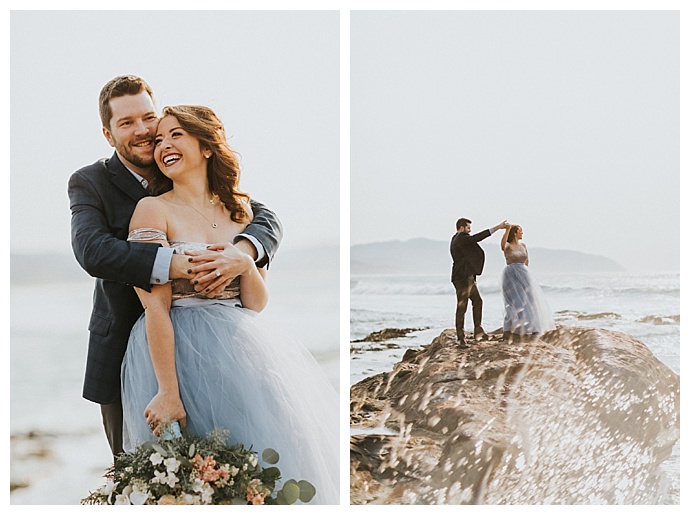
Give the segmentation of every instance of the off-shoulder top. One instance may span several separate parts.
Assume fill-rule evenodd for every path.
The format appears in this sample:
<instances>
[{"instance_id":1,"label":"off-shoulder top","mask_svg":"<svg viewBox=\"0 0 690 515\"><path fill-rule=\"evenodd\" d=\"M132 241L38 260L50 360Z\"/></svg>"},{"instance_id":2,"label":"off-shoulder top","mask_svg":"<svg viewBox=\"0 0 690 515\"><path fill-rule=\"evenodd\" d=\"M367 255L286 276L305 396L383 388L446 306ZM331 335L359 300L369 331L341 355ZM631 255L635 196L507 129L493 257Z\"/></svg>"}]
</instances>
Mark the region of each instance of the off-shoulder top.
<instances>
[{"instance_id":1,"label":"off-shoulder top","mask_svg":"<svg viewBox=\"0 0 690 515\"><path fill-rule=\"evenodd\" d=\"M504 252L504 255L506 260L506 264L525 264L528 259L528 254L526 246L521 244L513 244L511 245L506 245Z\"/></svg>"},{"instance_id":2,"label":"off-shoulder top","mask_svg":"<svg viewBox=\"0 0 690 515\"><path fill-rule=\"evenodd\" d=\"M168 241L166 233L160 230L151 228L140 228L130 232L128 236L128 241L146 241L163 240L167 241L175 253L182 254L188 250L205 250L210 245L205 243L174 241ZM172 297L173 301L181 299L192 298L207 299L207 297L195 291L191 283L188 279L172 279ZM240 278L236 277L224 290L220 295L213 297L214 300L239 299L240 291Z\"/></svg>"}]
</instances>

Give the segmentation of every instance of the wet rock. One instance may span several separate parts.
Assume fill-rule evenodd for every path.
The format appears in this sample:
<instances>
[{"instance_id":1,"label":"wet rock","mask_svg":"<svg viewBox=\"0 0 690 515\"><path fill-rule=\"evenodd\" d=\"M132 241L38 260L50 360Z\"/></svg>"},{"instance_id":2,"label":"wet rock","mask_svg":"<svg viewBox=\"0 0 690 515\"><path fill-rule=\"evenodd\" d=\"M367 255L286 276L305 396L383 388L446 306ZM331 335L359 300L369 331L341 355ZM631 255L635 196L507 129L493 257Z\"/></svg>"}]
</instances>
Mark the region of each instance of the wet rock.
<instances>
[{"instance_id":1,"label":"wet rock","mask_svg":"<svg viewBox=\"0 0 690 515\"><path fill-rule=\"evenodd\" d=\"M354 343L365 342L378 342L403 337L412 332L428 329L429 328L387 328L380 331L373 332L362 339L353 340Z\"/></svg>"},{"instance_id":2,"label":"wet rock","mask_svg":"<svg viewBox=\"0 0 690 515\"><path fill-rule=\"evenodd\" d=\"M351 504L627 504L654 503L663 492L658 492L660 463L669 456L679 436L679 377L651 354L644 344L625 334L599 329L562 326L536 340L509 343L492 333L487 341L475 342L470 337L466 348L457 347L454 330L446 330L423 349L409 352L390 372L371 377L351 386Z\"/></svg>"}]
</instances>

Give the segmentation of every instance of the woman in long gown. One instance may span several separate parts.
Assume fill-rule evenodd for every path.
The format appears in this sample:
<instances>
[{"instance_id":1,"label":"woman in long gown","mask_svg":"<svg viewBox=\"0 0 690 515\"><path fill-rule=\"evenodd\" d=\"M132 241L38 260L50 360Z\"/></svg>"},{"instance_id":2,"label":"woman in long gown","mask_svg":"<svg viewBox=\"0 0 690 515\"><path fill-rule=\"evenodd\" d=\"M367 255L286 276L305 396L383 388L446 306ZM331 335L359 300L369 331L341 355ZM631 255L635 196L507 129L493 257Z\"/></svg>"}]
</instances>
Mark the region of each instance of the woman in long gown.
<instances>
[{"instance_id":1,"label":"woman in long gown","mask_svg":"<svg viewBox=\"0 0 690 515\"><path fill-rule=\"evenodd\" d=\"M151 439L170 421L180 421L190 433L204 436L216 427L230 430L229 443L240 442L259 452L268 447L280 453L279 467L284 478L306 479L316 487L315 504L338 504L338 400L334 390L305 348L265 328L257 314L268 303L265 274L247 255L245 271L212 300L195 291L189 280L176 280L169 284L153 286L151 292L137 291L146 310L132 330L122 368L122 391L125 451ZM140 200L130 223L130 239L170 245L179 253L196 250L214 243L231 241L252 219L248 196L239 191L239 169L234 152L227 145L223 125L210 108L198 106L165 107L155 139L155 162L174 187L168 193Z\"/></svg>"},{"instance_id":2,"label":"woman in long gown","mask_svg":"<svg viewBox=\"0 0 690 515\"><path fill-rule=\"evenodd\" d=\"M508 340L518 337L535 336L555 328L551 312L541 289L528 269L529 257L526 245L521 242L523 234L522 226L512 225L505 230L501 243L501 248L504 253L506 264L501 280L504 303L504 339Z\"/></svg>"}]
</instances>

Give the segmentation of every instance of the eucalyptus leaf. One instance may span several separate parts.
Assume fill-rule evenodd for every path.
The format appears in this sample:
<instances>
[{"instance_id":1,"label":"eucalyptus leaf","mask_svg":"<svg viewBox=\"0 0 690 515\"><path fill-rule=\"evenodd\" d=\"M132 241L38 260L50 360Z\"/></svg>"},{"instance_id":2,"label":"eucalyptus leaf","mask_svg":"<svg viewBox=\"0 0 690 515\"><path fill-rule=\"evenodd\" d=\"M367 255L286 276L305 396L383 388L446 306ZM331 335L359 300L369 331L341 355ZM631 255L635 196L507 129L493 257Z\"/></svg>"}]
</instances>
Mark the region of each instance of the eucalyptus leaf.
<instances>
[{"instance_id":1,"label":"eucalyptus leaf","mask_svg":"<svg viewBox=\"0 0 690 515\"><path fill-rule=\"evenodd\" d=\"M142 443L140 447L142 450L146 450L146 451L150 450L154 448L155 442L151 441L147 441L143 443Z\"/></svg>"},{"instance_id":2,"label":"eucalyptus leaf","mask_svg":"<svg viewBox=\"0 0 690 515\"><path fill-rule=\"evenodd\" d=\"M286 482L281 490L287 504L294 504L299 498L300 492L300 488L297 482L291 479Z\"/></svg>"},{"instance_id":3,"label":"eucalyptus leaf","mask_svg":"<svg viewBox=\"0 0 690 515\"><path fill-rule=\"evenodd\" d=\"M281 476L281 473L278 467L268 467L264 469L264 475L265 481L274 481L278 480Z\"/></svg>"},{"instance_id":4,"label":"eucalyptus leaf","mask_svg":"<svg viewBox=\"0 0 690 515\"><path fill-rule=\"evenodd\" d=\"M167 449L163 448L162 446L157 443L153 443L152 446L161 456L168 456L169 453Z\"/></svg>"},{"instance_id":5,"label":"eucalyptus leaf","mask_svg":"<svg viewBox=\"0 0 690 515\"><path fill-rule=\"evenodd\" d=\"M304 503L309 503L314 497L316 493L315 487L309 482L305 480L301 480L297 483L300 489L299 499Z\"/></svg>"},{"instance_id":6,"label":"eucalyptus leaf","mask_svg":"<svg viewBox=\"0 0 690 515\"><path fill-rule=\"evenodd\" d=\"M268 448L262 452L262 460L266 463L271 465L275 465L279 460L279 454L274 449Z\"/></svg>"}]
</instances>

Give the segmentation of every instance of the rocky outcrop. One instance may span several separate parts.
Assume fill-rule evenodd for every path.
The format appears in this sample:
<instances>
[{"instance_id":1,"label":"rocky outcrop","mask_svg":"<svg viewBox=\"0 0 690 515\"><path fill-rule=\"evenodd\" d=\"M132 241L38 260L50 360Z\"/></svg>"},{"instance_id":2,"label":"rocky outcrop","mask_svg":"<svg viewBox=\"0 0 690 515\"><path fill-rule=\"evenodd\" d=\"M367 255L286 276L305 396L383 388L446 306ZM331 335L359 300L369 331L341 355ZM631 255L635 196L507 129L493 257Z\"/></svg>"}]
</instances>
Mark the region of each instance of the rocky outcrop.
<instances>
[{"instance_id":1,"label":"rocky outcrop","mask_svg":"<svg viewBox=\"0 0 690 515\"><path fill-rule=\"evenodd\" d=\"M424 327L420 328L388 328L368 334L367 336L361 339L357 339L352 341L357 343L362 342L379 342L397 338L405 337L408 334L412 332L428 329L428 327Z\"/></svg>"},{"instance_id":2,"label":"rocky outcrop","mask_svg":"<svg viewBox=\"0 0 690 515\"><path fill-rule=\"evenodd\" d=\"M454 330L446 330L423 349L408 352L392 371L363 380L351 387L351 504L636 504L657 502L660 463L669 456L679 436L679 378L641 342L625 334L593 328L561 327L533 341L507 343L497 335L460 349L456 344Z\"/></svg>"}]
</instances>

